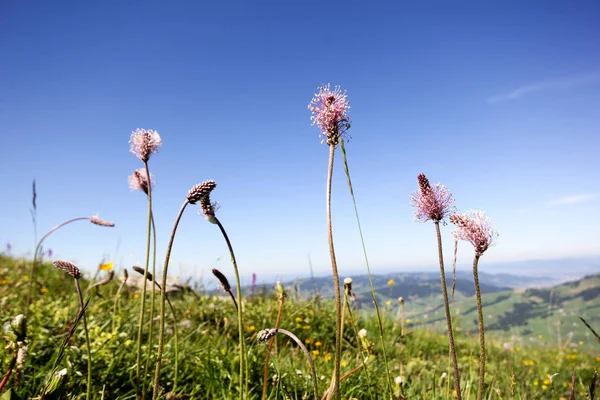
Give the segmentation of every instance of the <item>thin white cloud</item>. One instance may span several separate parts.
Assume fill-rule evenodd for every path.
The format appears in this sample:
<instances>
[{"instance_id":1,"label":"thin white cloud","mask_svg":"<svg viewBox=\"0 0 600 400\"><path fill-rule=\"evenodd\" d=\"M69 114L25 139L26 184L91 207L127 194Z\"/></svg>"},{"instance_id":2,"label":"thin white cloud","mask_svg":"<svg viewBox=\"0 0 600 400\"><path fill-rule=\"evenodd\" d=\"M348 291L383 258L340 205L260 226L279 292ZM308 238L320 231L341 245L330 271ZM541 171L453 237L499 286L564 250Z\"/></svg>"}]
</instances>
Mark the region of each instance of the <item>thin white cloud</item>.
<instances>
[{"instance_id":1,"label":"thin white cloud","mask_svg":"<svg viewBox=\"0 0 600 400\"><path fill-rule=\"evenodd\" d=\"M591 200L600 196L600 193L592 193L588 194L581 194L568 196L555 199L547 203L552 206L563 205L570 205L579 203Z\"/></svg>"},{"instance_id":2,"label":"thin white cloud","mask_svg":"<svg viewBox=\"0 0 600 400\"><path fill-rule=\"evenodd\" d=\"M600 73L584 75L579 75L558 79L539 82L525 85L505 94L489 97L487 100L488 103L495 103L505 101L515 100L527 95L538 92L550 90L564 90L576 87L594 84L600 82Z\"/></svg>"}]
</instances>

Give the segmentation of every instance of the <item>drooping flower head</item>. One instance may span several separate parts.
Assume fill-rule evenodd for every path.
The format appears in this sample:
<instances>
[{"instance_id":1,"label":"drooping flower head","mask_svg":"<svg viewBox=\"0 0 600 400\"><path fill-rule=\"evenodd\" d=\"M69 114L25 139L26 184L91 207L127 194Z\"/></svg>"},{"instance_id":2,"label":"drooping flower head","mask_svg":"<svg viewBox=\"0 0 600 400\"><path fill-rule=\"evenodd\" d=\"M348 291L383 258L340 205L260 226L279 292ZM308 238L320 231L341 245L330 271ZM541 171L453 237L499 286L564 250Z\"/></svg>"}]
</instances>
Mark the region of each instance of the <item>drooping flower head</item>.
<instances>
[{"instance_id":1,"label":"drooping flower head","mask_svg":"<svg viewBox=\"0 0 600 400\"><path fill-rule=\"evenodd\" d=\"M96 225L108 227L114 227L115 225L115 223L101 219L99 216L93 216L89 218L89 220L90 222Z\"/></svg>"},{"instance_id":2,"label":"drooping flower head","mask_svg":"<svg viewBox=\"0 0 600 400\"><path fill-rule=\"evenodd\" d=\"M341 90L340 86L336 86L332 91L330 83L326 85L321 85L308 106L308 108L312 113L311 120L313 125L317 125L321 130L322 134L329 145L334 145L338 144L340 138L350 127L350 121L346 113L350 107L346 92Z\"/></svg>"},{"instance_id":3,"label":"drooping flower head","mask_svg":"<svg viewBox=\"0 0 600 400\"><path fill-rule=\"evenodd\" d=\"M53 264L58 268L65 271L69 274L75 279L79 279L81 276L80 270L73 264L67 261L61 260L55 260L57 261L53 261Z\"/></svg>"},{"instance_id":4,"label":"drooping flower head","mask_svg":"<svg viewBox=\"0 0 600 400\"><path fill-rule=\"evenodd\" d=\"M456 240L464 240L470 242L474 247L477 256L481 256L492 244L496 240L499 235L498 231L492 227L488 218L483 211L475 210L471 210L463 214L457 214L450 216L450 222L459 228L452 233Z\"/></svg>"},{"instance_id":5,"label":"drooping flower head","mask_svg":"<svg viewBox=\"0 0 600 400\"><path fill-rule=\"evenodd\" d=\"M222 288L224 292L228 292L231 290L231 286L227 278L222 272L215 268L213 268L212 271L213 275L218 279L221 284Z\"/></svg>"},{"instance_id":6,"label":"drooping flower head","mask_svg":"<svg viewBox=\"0 0 600 400\"><path fill-rule=\"evenodd\" d=\"M439 184L431 186L427 177L423 174L418 174L418 191L414 192L410 195L410 203L415 209L414 215L416 221L424 222L431 220L435 222L443 221L446 217L456 212L455 202L450 192L446 186Z\"/></svg>"},{"instance_id":7,"label":"drooping flower head","mask_svg":"<svg viewBox=\"0 0 600 400\"><path fill-rule=\"evenodd\" d=\"M158 151L158 149L162 144L161 138L157 131L141 129L138 129L132 133L130 140L130 151L138 158L144 162L147 162L152 154Z\"/></svg>"},{"instance_id":8,"label":"drooping flower head","mask_svg":"<svg viewBox=\"0 0 600 400\"><path fill-rule=\"evenodd\" d=\"M149 183L147 174L145 168L140 168L135 170L132 175L128 177L128 181L131 191L143 191L147 196L149 189ZM150 174L150 183L153 188L155 184L154 175Z\"/></svg>"},{"instance_id":9,"label":"drooping flower head","mask_svg":"<svg viewBox=\"0 0 600 400\"><path fill-rule=\"evenodd\" d=\"M203 182L192 187L188 193L187 198L190 204L195 204L202 199L207 196L215 189L217 184L214 180L207 180Z\"/></svg>"}]
</instances>

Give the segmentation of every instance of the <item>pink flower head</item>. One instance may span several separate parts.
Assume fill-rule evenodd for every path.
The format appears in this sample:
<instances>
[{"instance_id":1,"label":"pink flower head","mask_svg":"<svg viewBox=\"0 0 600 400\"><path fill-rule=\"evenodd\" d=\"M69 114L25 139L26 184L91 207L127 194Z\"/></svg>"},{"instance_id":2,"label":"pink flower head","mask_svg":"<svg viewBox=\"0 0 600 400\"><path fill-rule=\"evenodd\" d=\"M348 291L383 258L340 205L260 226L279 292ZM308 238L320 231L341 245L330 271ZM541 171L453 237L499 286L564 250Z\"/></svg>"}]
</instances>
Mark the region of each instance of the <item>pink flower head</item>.
<instances>
[{"instance_id":1,"label":"pink flower head","mask_svg":"<svg viewBox=\"0 0 600 400\"><path fill-rule=\"evenodd\" d=\"M464 240L470 242L474 247L477 256L481 256L492 244L499 235L498 231L492 227L488 218L483 211L475 210L471 210L462 215L458 214L450 216L450 222L456 225L459 228L452 233L456 240Z\"/></svg>"},{"instance_id":2,"label":"pink flower head","mask_svg":"<svg viewBox=\"0 0 600 400\"><path fill-rule=\"evenodd\" d=\"M141 129L138 129L132 133L130 140L130 151L144 162L148 161L152 153L155 153L162 144L161 138L157 131Z\"/></svg>"},{"instance_id":3,"label":"pink flower head","mask_svg":"<svg viewBox=\"0 0 600 400\"><path fill-rule=\"evenodd\" d=\"M317 125L321 130L322 134L329 145L334 145L338 143L340 138L350 127L350 121L347 116L347 112L350 107L349 102L347 99L346 91L342 91L338 85L332 91L330 84L319 86L319 92L315 94L307 108L312 112L311 120L313 125Z\"/></svg>"},{"instance_id":4,"label":"pink flower head","mask_svg":"<svg viewBox=\"0 0 600 400\"><path fill-rule=\"evenodd\" d=\"M149 185L147 173L145 168L140 168L135 170L133 174L128 177L128 181L131 191L142 191L147 195L149 190ZM150 173L150 183L152 187L155 185L155 181L154 176Z\"/></svg>"},{"instance_id":5,"label":"pink flower head","mask_svg":"<svg viewBox=\"0 0 600 400\"><path fill-rule=\"evenodd\" d=\"M448 216L456 212L455 202L450 192L446 186L439 184L431 186L427 177L423 174L418 174L418 180L419 190L410 194L410 203L415 209L414 215L416 220L421 222L425 222L429 220L436 222L442 221Z\"/></svg>"}]
</instances>

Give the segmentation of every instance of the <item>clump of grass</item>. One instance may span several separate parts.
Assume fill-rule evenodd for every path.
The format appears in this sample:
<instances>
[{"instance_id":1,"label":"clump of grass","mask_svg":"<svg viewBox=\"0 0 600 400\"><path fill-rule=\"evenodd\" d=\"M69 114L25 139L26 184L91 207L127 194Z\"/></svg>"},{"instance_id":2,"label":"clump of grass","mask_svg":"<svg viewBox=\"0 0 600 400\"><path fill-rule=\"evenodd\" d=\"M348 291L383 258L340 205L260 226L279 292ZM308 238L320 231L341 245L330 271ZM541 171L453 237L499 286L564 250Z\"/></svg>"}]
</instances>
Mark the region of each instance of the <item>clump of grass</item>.
<instances>
[{"instance_id":1,"label":"clump of grass","mask_svg":"<svg viewBox=\"0 0 600 400\"><path fill-rule=\"evenodd\" d=\"M275 286L275 290L276 296L278 303L278 308L276 320L275 325L275 329L278 329L281 321L281 317L284 301L287 296L282 284L278 281ZM267 385L268 380L267 380L269 360L272 347L274 343L275 337L275 336L269 339L267 352L265 356L263 371L263 385L261 399L264 400L266 399Z\"/></svg>"},{"instance_id":2,"label":"clump of grass","mask_svg":"<svg viewBox=\"0 0 600 400\"><path fill-rule=\"evenodd\" d=\"M52 263L58 268L65 271L74 278L75 285L80 304L80 310L82 314L87 350L87 384L86 399L88 400L91 398L92 384L92 375L91 352L91 348L87 324L87 320L85 310L85 306L82 291L79 282L81 275L80 270L73 264L67 261L61 260L57 260Z\"/></svg>"},{"instance_id":3,"label":"clump of grass","mask_svg":"<svg viewBox=\"0 0 600 400\"><path fill-rule=\"evenodd\" d=\"M298 337L293 333L285 329L279 328L273 328L260 331L257 335L257 339L261 342L265 342L274 337L276 333L281 333L286 335L292 339L302 350L307 360L310 367L312 380L313 383L314 399L318 400L318 387L315 366L312 357L310 353L306 347Z\"/></svg>"}]
</instances>

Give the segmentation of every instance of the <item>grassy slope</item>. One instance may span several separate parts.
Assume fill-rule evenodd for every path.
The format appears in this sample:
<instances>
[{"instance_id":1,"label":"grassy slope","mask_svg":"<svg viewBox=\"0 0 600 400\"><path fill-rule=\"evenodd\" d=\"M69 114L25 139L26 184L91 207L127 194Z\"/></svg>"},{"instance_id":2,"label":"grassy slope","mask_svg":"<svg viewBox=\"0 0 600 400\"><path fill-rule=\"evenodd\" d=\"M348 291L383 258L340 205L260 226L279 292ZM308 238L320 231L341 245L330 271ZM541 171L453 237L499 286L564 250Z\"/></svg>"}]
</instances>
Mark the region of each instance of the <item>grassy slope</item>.
<instances>
[{"instance_id":1,"label":"grassy slope","mask_svg":"<svg viewBox=\"0 0 600 400\"><path fill-rule=\"evenodd\" d=\"M200 293L198 297L190 294L172 299L178 313L180 332L180 380L178 392L196 398L235 398L237 387L237 333L235 311L227 296ZM489 339L486 398L545 399L568 397L571 373L578 372L577 398L583 398L594 370L600 365L600 354L595 350L584 352L577 342L561 353L553 346L538 345L525 349L516 342L508 351L501 342ZM125 291L120 298L120 309L116 316L117 330L111 331L113 301L119 283L116 279L93 296L88 311L94 373L94 398L99 399L104 386L104 399L134 399L135 346L138 299L136 293ZM31 306L28 324L29 354L19 386L14 389L23 398L37 394L49 371L54 356L76 312L77 303L72 280L47 263L40 268L40 284L36 286L36 302ZM400 356L398 309L395 303L385 309L387 347L393 375L397 376L402 362L404 383L401 389L408 399L452 399L447 379L441 377L443 372L450 372L446 337L430 327L415 329L409 327ZM320 392L324 391L331 373L334 336L333 306L330 301L313 302L304 300L308 294L300 292L300 296L292 295L286 300L281 326L294 332L305 342L315 358ZM278 385L269 384L269 399L283 398L284 385L291 398L300 399L311 390L307 365L300 351L284 337L277 337L278 346L268 376L278 375ZM277 310L276 302L269 296L254 296L253 300L245 303L245 330L248 340L251 398L258 399L262 386L262 369L266 348L255 340L256 331L273 326ZM4 323L23 311L29 281L27 277L28 261L0 258L0 322ZM367 365L368 376L361 370L342 384L343 397L357 399L384 398L385 379L381 353L376 345ZM66 367L69 373L68 389L74 394L73 398L81 398L85 391L86 360L83 331L78 328L68 347L60 367ZM475 339L463 331L457 335L459 359L465 397L473 399L476 390L478 346ZM352 325L347 322L344 336L343 373L360 364L362 359ZM161 384L169 391L173 378L173 335L169 332ZM357 319L356 329L366 328L371 341L378 343L376 324L364 304ZM7 368L10 355L4 352L0 368L2 375ZM572 327L579 334L585 334L585 327ZM465 329L468 316L458 323ZM546 375L556 374L551 384ZM567 300L568 304L577 305L576 300ZM511 386L511 370L516 378ZM491 305L486 313L495 313Z\"/></svg>"}]
</instances>

